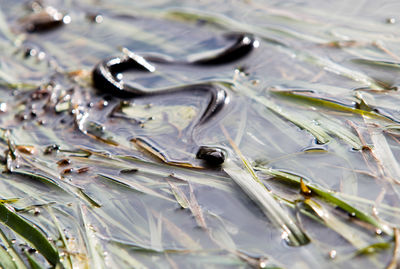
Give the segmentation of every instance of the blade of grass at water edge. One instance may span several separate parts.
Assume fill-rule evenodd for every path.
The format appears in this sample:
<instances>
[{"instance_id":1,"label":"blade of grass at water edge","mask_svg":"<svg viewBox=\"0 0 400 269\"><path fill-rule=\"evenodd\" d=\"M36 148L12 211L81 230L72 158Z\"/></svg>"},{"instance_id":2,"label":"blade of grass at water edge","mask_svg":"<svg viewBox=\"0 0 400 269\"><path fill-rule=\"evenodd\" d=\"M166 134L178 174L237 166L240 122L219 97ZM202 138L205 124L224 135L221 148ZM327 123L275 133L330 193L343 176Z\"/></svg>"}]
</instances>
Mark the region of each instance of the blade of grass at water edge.
<instances>
[{"instance_id":1,"label":"blade of grass at water edge","mask_svg":"<svg viewBox=\"0 0 400 269\"><path fill-rule=\"evenodd\" d=\"M298 127L307 131L316 138L319 142L323 144L328 143L332 139L329 135L321 126L317 125L315 121L307 119L303 116L296 114L290 113L284 110L269 99L262 95L258 95L249 88L239 84L234 85L240 91L246 94L251 98L257 102L263 105L270 110L289 121L298 126Z\"/></svg>"},{"instance_id":2,"label":"blade of grass at water edge","mask_svg":"<svg viewBox=\"0 0 400 269\"><path fill-rule=\"evenodd\" d=\"M350 226L341 221L333 215L322 205L318 203L311 198L305 200L304 203L310 207L324 222L326 226L338 233L355 247L359 249L365 248L369 244L363 240L357 231Z\"/></svg>"},{"instance_id":3,"label":"blade of grass at water edge","mask_svg":"<svg viewBox=\"0 0 400 269\"><path fill-rule=\"evenodd\" d=\"M388 123L394 123L392 120L374 112L366 111L355 108L349 107L338 103L323 99L311 96L306 95L299 92L287 90L274 90L269 92L275 95L283 97L287 97L296 101L301 101L305 103L323 108L326 108L349 113L356 114L367 117L373 119L377 119L382 120Z\"/></svg>"},{"instance_id":4,"label":"blade of grass at water edge","mask_svg":"<svg viewBox=\"0 0 400 269\"><path fill-rule=\"evenodd\" d=\"M343 123L337 121L331 118L328 118L321 113L321 117L317 119L317 121L327 132L328 133L339 138L340 139L345 142L354 149L358 150L362 149L363 145L363 144L357 136L353 134L351 130L348 129L343 126Z\"/></svg>"},{"instance_id":5,"label":"blade of grass at water edge","mask_svg":"<svg viewBox=\"0 0 400 269\"><path fill-rule=\"evenodd\" d=\"M119 257L118 261L119 260L123 261L125 266L127 266L140 269L144 269L149 268L144 265L144 264L140 262L124 248L119 247L112 243L107 245L107 247L110 251L112 253L117 257Z\"/></svg>"},{"instance_id":6,"label":"blade of grass at water edge","mask_svg":"<svg viewBox=\"0 0 400 269\"><path fill-rule=\"evenodd\" d=\"M1 235L2 243L6 245L4 246L6 247L0 246L0 266L3 268L17 269L22 268L26 268L25 264L22 261L19 256L15 251L14 249L9 249L13 247L9 244L9 243L3 232L0 230L1 231Z\"/></svg>"},{"instance_id":7,"label":"blade of grass at water edge","mask_svg":"<svg viewBox=\"0 0 400 269\"><path fill-rule=\"evenodd\" d=\"M152 214L150 210L144 205L145 208L148 221L148 226L150 237L150 243L151 249L158 250L156 251L161 251L163 250L162 237L162 217L161 219L162 214L160 213L159 212L158 216ZM157 224L156 222L157 219Z\"/></svg>"},{"instance_id":8,"label":"blade of grass at water edge","mask_svg":"<svg viewBox=\"0 0 400 269\"><path fill-rule=\"evenodd\" d=\"M172 182L167 178L166 180L170 186L172 194L173 194L176 200L183 209L185 209L189 208L189 202L186 196L181 189Z\"/></svg>"},{"instance_id":9,"label":"blade of grass at water edge","mask_svg":"<svg viewBox=\"0 0 400 269\"><path fill-rule=\"evenodd\" d=\"M326 201L330 203L339 207L349 213L353 215L360 220L368 223L372 225L381 230L387 234L391 236L393 235L392 229L385 224L381 222L375 218L357 209L336 197L334 192L328 190L324 190L320 188L309 183L305 182L306 186L314 193L322 198ZM289 182L298 184L300 187L300 181L302 177L270 168L256 167L256 169L268 175L273 176L277 179L281 179Z\"/></svg>"},{"instance_id":10,"label":"blade of grass at water edge","mask_svg":"<svg viewBox=\"0 0 400 269\"><path fill-rule=\"evenodd\" d=\"M223 169L243 190L254 202L260 206L260 208L269 219L276 225L282 229L284 238L289 241L290 244L297 246L308 244L309 240L306 234L304 234L300 227L297 226L295 221L291 219L289 215L285 212L278 202L258 178L253 169L245 157L241 153L239 149L230 137L225 128L221 124L221 128L226 137L245 167L244 169L240 167L230 159L225 163Z\"/></svg>"},{"instance_id":11,"label":"blade of grass at water edge","mask_svg":"<svg viewBox=\"0 0 400 269\"><path fill-rule=\"evenodd\" d=\"M29 263L31 269L44 269L44 267L42 267L42 265L37 262L35 258L33 258L31 254L30 254L26 251L25 250L25 254Z\"/></svg>"},{"instance_id":12,"label":"blade of grass at water edge","mask_svg":"<svg viewBox=\"0 0 400 269\"><path fill-rule=\"evenodd\" d=\"M241 22L229 18L229 17L219 14L184 8L176 9L170 9L165 13L165 17L176 20L191 21L203 20L219 28L230 30L241 31L254 34L260 37L265 41L277 45L286 46L281 40L277 40L275 37L285 36L317 43L321 43L326 42L326 40L315 36L312 36L293 31L287 28L282 28L267 26L262 27Z\"/></svg>"},{"instance_id":13,"label":"blade of grass at water edge","mask_svg":"<svg viewBox=\"0 0 400 269\"><path fill-rule=\"evenodd\" d=\"M393 153L390 146L387 141L387 140L381 130L375 126L374 128L374 124L370 119L365 118L366 123L370 125L368 129L373 144L372 151L378 160L380 165L382 166L384 171L386 175L400 185L400 166Z\"/></svg>"},{"instance_id":14,"label":"blade of grass at water edge","mask_svg":"<svg viewBox=\"0 0 400 269\"><path fill-rule=\"evenodd\" d=\"M15 268L26 268L26 267L22 259L13 246L11 242L6 236L3 231L3 230L0 229L0 238L4 245L5 249L4 248L0 246L2 252L3 252L0 258L0 263L5 263L9 263L9 259L10 257L13 265L14 263ZM4 264L4 268L9 268L8 266L10 266L10 268L13 268L11 264L6 266Z\"/></svg>"},{"instance_id":15,"label":"blade of grass at water edge","mask_svg":"<svg viewBox=\"0 0 400 269\"><path fill-rule=\"evenodd\" d=\"M279 49L283 52L290 55L295 55L297 59L306 62L313 64L322 68L325 70L333 73L353 80L375 90L383 91L389 88L389 86L383 83L372 78L361 72L347 68L332 61L327 58L321 57L315 54L311 54L308 52L290 49L286 47L280 47Z\"/></svg>"},{"instance_id":16,"label":"blade of grass at water edge","mask_svg":"<svg viewBox=\"0 0 400 269\"><path fill-rule=\"evenodd\" d=\"M0 203L0 221L22 237L33 245L46 259L51 265L56 266L59 262L59 257L58 252L55 248L39 230L29 223L24 219L9 209L8 209L6 205Z\"/></svg>"},{"instance_id":17,"label":"blade of grass at water edge","mask_svg":"<svg viewBox=\"0 0 400 269\"><path fill-rule=\"evenodd\" d=\"M109 181L113 182L126 187L144 194L150 195L159 198L166 200L170 202L174 202L174 200L158 193L153 190L135 182L119 177L112 175L102 174L98 174L98 176Z\"/></svg>"},{"instance_id":18,"label":"blade of grass at water edge","mask_svg":"<svg viewBox=\"0 0 400 269\"><path fill-rule=\"evenodd\" d=\"M84 239L88 253L90 258L90 263L92 267L97 269L106 268L105 262L105 258L101 252L101 248L102 248L97 237L96 236L95 232L96 232L94 227L88 222L87 217L85 213L88 209L85 205L81 204L80 205L79 207L80 211L81 227L84 233Z\"/></svg>"},{"instance_id":19,"label":"blade of grass at water edge","mask_svg":"<svg viewBox=\"0 0 400 269\"><path fill-rule=\"evenodd\" d=\"M52 207L48 205L45 206L57 230L60 238L63 245L63 247L66 251L66 258L64 258L64 260L63 265L71 269L73 268L73 265L70 253L72 253L72 251L70 249L65 235L61 228L60 223L57 218L53 211Z\"/></svg>"}]
</instances>

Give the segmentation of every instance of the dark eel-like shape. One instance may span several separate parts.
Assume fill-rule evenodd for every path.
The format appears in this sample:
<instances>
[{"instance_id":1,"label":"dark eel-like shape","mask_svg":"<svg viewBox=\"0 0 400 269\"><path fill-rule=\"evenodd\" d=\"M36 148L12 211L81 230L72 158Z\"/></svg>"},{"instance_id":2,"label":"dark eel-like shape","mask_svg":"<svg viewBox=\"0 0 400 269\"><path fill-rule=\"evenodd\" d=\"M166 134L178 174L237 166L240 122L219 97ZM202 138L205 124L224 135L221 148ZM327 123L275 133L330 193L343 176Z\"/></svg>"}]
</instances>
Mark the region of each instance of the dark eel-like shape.
<instances>
[{"instance_id":1,"label":"dark eel-like shape","mask_svg":"<svg viewBox=\"0 0 400 269\"><path fill-rule=\"evenodd\" d=\"M123 80L119 79L117 75L127 70L133 70L141 72L155 72L155 67L149 62L168 64L195 65L215 65L228 63L238 59L249 53L259 43L252 35L241 33L231 33L225 36L229 40L235 40L232 45L209 57L193 60L181 61L175 60L168 56L164 56L156 54L150 54L143 57L131 52L127 55L109 58L102 61L95 66L92 76L94 85L97 89L109 94L115 95L124 98L130 98L159 95L184 91L186 92L201 91L206 92L211 94L210 102L204 112L195 126L198 126L207 122L223 108L227 102L227 93L223 88L213 83L201 83L161 89L150 91L138 84L133 83L128 85ZM218 148L204 150L204 147L200 147L196 157L204 160L210 165L218 166L224 162L225 158L225 154Z\"/></svg>"}]
</instances>

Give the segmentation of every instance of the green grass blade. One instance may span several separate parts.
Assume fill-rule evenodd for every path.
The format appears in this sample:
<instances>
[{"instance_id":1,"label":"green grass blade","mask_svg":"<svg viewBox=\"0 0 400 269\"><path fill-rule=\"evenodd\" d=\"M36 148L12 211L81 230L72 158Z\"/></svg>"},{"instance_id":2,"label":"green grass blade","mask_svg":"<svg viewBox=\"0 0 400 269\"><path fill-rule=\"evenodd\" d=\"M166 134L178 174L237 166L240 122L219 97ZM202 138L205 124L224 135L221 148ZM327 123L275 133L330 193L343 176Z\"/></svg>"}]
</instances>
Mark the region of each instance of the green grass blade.
<instances>
[{"instance_id":1,"label":"green grass blade","mask_svg":"<svg viewBox=\"0 0 400 269\"><path fill-rule=\"evenodd\" d=\"M338 103L323 99L303 94L298 92L282 90L283 91L271 91L274 95L288 98L294 101L298 102L298 101L315 106L323 108L337 110L337 111L346 112L363 116L373 119L378 119L386 121L388 123L393 123L393 121L377 113L363 110L346 106Z\"/></svg>"},{"instance_id":2,"label":"green grass blade","mask_svg":"<svg viewBox=\"0 0 400 269\"><path fill-rule=\"evenodd\" d=\"M85 234L85 243L88 250L88 252L90 260L91 267L94 268L98 269L105 268L105 261L102 248L98 239L95 233L94 227L89 223L87 218L86 213L89 210L85 205L81 204L80 207L80 211L81 223L82 229Z\"/></svg>"},{"instance_id":3,"label":"green grass blade","mask_svg":"<svg viewBox=\"0 0 400 269\"><path fill-rule=\"evenodd\" d=\"M250 198L260 206L260 208L269 219L276 225L281 228L284 234L292 245L298 246L303 245L309 242L308 238L283 209L275 199L270 191L267 190L264 185L254 178L251 172L241 168L229 159L224 166L224 170L243 190Z\"/></svg>"},{"instance_id":4,"label":"green grass blade","mask_svg":"<svg viewBox=\"0 0 400 269\"><path fill-rule=\"evenodd\" d=\"M1 246L0 247L0 266L3 268L16 269L18 268L16 264L10 254ZM24 268L23 266L22 268Z\"/></svg>"},{"instance_id":5,"label":"green grass blade","mask_svg":"<svg viewBox=\"0 0 400 269\"><path fill-rule=\"evenodd\" d=\"M308 188L314 193L326 201L339 207L347 212L351 214L358 219L368 223L381 230L389 235L393 235L392 229L387 225L379 221L375 218L370 215L359 210L340 199L335 196L335 193L329 190L324 190L321 188L305 182ZM302 177L292 174L276 170L271 168L267 168L257 167L256 169L264 173L289 182L298 184L300 187L300 180Z\"/></svg>"},{"instance_id":6,"label":"green grass blade","mask_svg":"<svg viewBox=\"0 0 400 269\"><path fill-rule=\"evenodd\" d=\"M33 245L46 259L52 266L56 266L59 262L59 256L58 252L55 248L40 231L31 224L8 208L5 204L0 204L0 221Z\"/></svg>"},{"instance_id":7,"label":"green grass blade","mask_svg":"<svg viewBox=\"0 0 400 269\"><path fill-rule=\"evenodd\" d=\"M162 195L156 192L151 189L130 180L127 180L121 177L113 176L115 175L98 174L99 177L103 178L112 182L116 183L134 190L144 194L151 195L171 202L175 201L172 199Z\"/></svg>"},{"instance_id":8,"label":"green grass blade","mask_svg":"<svg viewBox=\"0 0 400 269\"><path fill-rule=\"evenodd\" d=\"M19 254L16 251L9 240L1 229L0 230L0 238L4 245L6 249L7 250L4 250L1 246L1 251L5 251L6 253L11 259L13 264L19 269L24 268L26 268L26 266ZM3 254L2 254L0 258L0 263L7 263L8 257ZM11 265L4 266L4 268L9 268L8 266L13 266ZM12 268L14 267L9 267Z\"/></svg>"},{"instance_id":9,"label":"green grass blade","mask_svg":"<svg viewBox=\"0 0 400 269\"><path fill-rule=\"evenodd\" d=\"M339 234L349 242L355 247L359 249L365 248L369 244L361 238L361 234L353 228L347 224L341 221L327 210L324 206L318 203L312 199L307 199L303 202L307 205L324 221L325 225Z\"/></svg>"},{"instance_id":10,"label":"green grass blade","mask_svg":"<svg viewBox=\"0 0 400 269\"><path fill-rule=\"evenodd\" d=\"M29 253L25 252L27 259L29 263L31 269L44 269L44 267L40 266L42 265L38 263Z\"/></svg>"},{"instance_id":11,"label":"green grass blade","mask_svg":"<svg viewBox=\"0 0 400 269\"><path fill-rule=\"evenodd\" d=\"M265 96L261 95L257 95L253 90L243 85L237 84L235 86L242 92L248 95L254 100L263 105L270 110L289 121L298 126L298 127L307 131L311 134L321 143L325 143L329 142L332 138L321 126L317 125L315 121L308 119L301 115L292 113L285 111L279 106L275 104L275 103Z\"/></svg>"}]
</instances>

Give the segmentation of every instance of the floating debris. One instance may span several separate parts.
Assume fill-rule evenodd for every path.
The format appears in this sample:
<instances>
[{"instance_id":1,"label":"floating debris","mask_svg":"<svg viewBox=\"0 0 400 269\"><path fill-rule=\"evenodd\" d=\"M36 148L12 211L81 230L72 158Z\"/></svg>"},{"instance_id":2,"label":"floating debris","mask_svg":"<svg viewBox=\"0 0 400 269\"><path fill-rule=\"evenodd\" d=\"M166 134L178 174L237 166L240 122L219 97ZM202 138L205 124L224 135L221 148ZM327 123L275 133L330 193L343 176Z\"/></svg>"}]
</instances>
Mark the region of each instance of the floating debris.
<instances>
[{"instance_id":1,"label":"floating debris","mask_svg":"<svg viewBox=\"0 0 400 269\"><path fill-rule=\"evenodd\" d=\"M34 146L27 146L21 145L17 145L16 148L19 152L26 154L32 155L35 154L36 150Z\"/></svg>"},{"instance_id":2,"label":"floating debris","mask_svg":"<svg viewBox=\"0 0 400 269\"><path fill-rule=\"evenodd\" d=\"M21 23L25 31L33 33L36 32L41 32L57 28L65 24L69 24L71 21L71 17L68 15L64 15L58 11L54 8L49 6L38 12L35 12L21 19Z\"/></svg>"},{"instance_id":3,"label":"floating debris","mask_svg":"<svg viewBox=\"0 0 400 269\"><path fill-rule=\"evenodd\" d=\"M62 166L66 166L70 164L71 164L71 160L69 159L62 159L58 161L57 160L57 165Z\"/></svg>"}]
</instances>

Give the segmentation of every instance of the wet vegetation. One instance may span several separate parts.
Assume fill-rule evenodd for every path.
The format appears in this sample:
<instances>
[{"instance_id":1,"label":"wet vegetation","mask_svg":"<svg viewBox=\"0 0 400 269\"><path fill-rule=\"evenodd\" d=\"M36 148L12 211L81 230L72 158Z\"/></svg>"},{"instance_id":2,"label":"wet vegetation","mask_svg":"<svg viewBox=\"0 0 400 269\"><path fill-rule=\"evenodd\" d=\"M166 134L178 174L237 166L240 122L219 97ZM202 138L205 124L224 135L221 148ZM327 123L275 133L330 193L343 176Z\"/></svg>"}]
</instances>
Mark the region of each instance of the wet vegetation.
<instances>
[{"instance_id":1,"label":"wet vegetation","mask_svg":"<svg viewBox=\"0 0 400 269\"><path fill-rule=\"evenodd\" d=\"M5 268L389 268L398 268L400 236L400 119L399 108L400 37L396 31L400 4L387 1L338 1L318 4L294 1L152 1L0 0L0 267Z\"/></svg>"}]
</instances>

